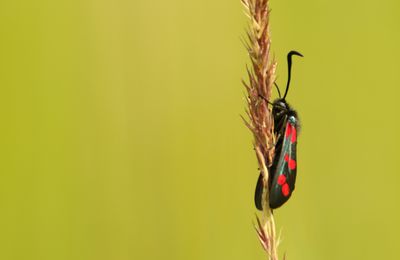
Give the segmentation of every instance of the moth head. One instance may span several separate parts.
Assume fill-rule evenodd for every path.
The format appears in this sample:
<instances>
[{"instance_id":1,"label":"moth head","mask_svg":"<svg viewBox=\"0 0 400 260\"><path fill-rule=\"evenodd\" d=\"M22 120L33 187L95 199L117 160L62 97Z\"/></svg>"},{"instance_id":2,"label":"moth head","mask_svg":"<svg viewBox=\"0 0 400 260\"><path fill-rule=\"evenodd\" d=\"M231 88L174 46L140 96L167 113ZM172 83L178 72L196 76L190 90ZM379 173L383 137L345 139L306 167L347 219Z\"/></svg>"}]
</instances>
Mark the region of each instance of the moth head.
<instances>
[{"instance_id":1,"label":"moth head","mask_svg":"<svg viewBox=\"0 0 400 260\"><path fill-rule=\"evenodd\" d=\"M289 110L289 106L285 100L281 98L277 99L273 102L272 107L273 105L273 110L276 112L286 111Z\"/></svg>"}]
</instances>

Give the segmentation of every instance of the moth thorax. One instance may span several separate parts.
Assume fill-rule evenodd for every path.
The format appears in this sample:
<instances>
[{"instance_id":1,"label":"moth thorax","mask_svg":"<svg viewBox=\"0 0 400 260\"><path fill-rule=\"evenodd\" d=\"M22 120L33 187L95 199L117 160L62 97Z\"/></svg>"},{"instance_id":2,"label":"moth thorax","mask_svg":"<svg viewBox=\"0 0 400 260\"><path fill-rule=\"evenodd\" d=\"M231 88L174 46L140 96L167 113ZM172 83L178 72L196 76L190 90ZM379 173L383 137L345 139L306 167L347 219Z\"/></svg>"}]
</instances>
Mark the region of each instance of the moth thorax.
<instances>
[{"instance_id":1,"label":"moth thorax","mask_svg":"<svg viewBox=\"0 0 400 260\"><path fill-rule=\"evenodd\" d=\"M291 115L290 117L289 115L288 121L293 125L297 124L297 120L295 116Z\"/></svg>"}]
</instances>

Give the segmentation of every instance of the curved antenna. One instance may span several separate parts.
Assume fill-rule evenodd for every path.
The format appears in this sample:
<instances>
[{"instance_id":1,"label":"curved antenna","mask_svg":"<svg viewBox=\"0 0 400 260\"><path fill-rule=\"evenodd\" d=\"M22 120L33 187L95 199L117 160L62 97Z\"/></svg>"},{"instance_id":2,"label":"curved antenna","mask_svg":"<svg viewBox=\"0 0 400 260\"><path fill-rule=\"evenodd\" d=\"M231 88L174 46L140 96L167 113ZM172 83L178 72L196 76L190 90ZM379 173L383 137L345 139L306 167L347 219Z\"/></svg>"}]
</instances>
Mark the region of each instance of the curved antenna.
<instances>
[{"instance_id":1,"label":"curved antenna","mask_svg":"<svg viewBox=\"0 0 400 260\"><path fill-rule=\"evenodd\" d=\"M293 51L293 50L289 52L287 56L288 68L288 79L285 93L283 97L283 101L284 100L288 92L289 87L291 78L291 70L292 60L292 56L295 55L302 57L303 57L303 55L296 51Z\"/></svg>"},{"instance_id":2,"label":"curved antenna","mask_svg":"<svg viewBox=\"0 0 400 260\"><path fill-rule=\"evenodd\" d=\"M274 82L274 84L278 92L279 98L281 98L281 95L280 90L276 82Z\"/></svg>"}]
</instances>

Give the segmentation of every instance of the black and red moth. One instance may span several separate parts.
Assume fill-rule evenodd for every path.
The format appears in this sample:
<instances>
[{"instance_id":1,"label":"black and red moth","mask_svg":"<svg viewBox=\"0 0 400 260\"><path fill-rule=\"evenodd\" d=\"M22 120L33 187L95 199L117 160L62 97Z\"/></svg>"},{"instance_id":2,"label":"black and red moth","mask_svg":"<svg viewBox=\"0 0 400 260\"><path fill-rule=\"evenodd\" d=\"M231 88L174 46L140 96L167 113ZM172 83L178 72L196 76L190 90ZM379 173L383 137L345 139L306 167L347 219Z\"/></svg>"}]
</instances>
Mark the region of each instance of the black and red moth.
<instances>
[{"instance_id":1,"label":"black and red moth","mask_svg":"<svg viewBox=\"0 0 400 260\"><path fill-rule=\"evenodd\" d=\"M272 210L283 205L290 197L295 188L296 177L297 169L296 154L297 138L300 127L299 119L296 111L292 109L285 99L290 85L291 72L292 56L295 55L303 57L302 54L295 51L290 51L287 56L288 66L288 79L284 96L282 98L278 87L276 84L279 96L272 104L272 113L274 121L274 133L276 137L275 154L272 164L268 169L269 173L269 205ZM260 174L257 183L255 194L255 204L258 210L263 210L263 201L262 203L264 189L263 178L262 174ZM268 100L267 102L271 104Z\"/></svg>"}]
</instances>

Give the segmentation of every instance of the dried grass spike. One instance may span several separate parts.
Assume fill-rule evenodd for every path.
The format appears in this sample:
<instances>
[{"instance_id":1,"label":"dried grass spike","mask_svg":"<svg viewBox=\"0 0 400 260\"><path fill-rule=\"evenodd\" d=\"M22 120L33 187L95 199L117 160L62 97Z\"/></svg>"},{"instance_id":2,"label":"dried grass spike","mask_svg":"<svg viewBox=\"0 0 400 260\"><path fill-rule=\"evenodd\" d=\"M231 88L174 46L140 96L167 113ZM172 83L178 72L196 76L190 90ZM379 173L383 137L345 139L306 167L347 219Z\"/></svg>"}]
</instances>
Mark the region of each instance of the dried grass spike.
<instances>
[{"instance_id":1,"label":"dried grass spike","mask_svg":"<svg viewBox=\"0 0 400 260\"><path fill-rule=\"evenodd\" d=\"M269 20L270 10L268 6L268 0L241 0L246 10L246 14L250 19L245 46L248 52L251 63L250 68L247 68L248 76L248 83L243 82L247 93L248 110L246 112L249 118L248 120L243 118L245 125L252 131L254 138L254 146L260 170L263 176L264 191L268 191L268 177L269 179L268 167L271 166L275 151L274 147L276 138L274 135L274 126L271 108L266 100L270 100L273 85L275 80L276 62L270 59L270 49L271 43L269 29ZM263 197L263 210L261 218L257 217L257 224L255 227L260 241L270 260L278 260L277 249L279 242L276 237L275 224L272 211L269 207L268 192L264 192Z\"/></svg>"}]
</instances>

